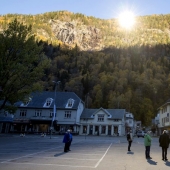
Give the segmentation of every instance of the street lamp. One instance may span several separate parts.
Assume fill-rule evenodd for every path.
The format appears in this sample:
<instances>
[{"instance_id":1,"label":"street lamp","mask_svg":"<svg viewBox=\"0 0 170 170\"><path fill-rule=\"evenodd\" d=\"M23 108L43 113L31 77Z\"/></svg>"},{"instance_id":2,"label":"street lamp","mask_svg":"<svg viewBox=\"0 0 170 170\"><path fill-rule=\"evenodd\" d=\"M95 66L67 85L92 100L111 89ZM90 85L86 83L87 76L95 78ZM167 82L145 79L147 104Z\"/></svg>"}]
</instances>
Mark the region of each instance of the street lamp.
<instances>
[{"instance_id":1,"label":"street lamp","mask_svg":"<svg viewBox=\"0 0 170 170\"><path fill-rule=\"evenodd\" d=\"M52 136L53 122L54 121L56 114L56 94L57 86L60 82L61 81L56 81L58 82L54 81L52 82L55 83L55 94L54 101L53 112L53 116L51 121L50 134L50 140Z\"/></svg>"},{"instance_id":2,"label":"street lamp","mask_svg":"<svg viewBox=\"0 0 170 170\"><path fill-rule=\"evenodd\" d=\"M87 124L88 118L84 119L86 120L86 129L85 134L85 138L86 140L87 130Z\"/></svg>"}]
</instances>

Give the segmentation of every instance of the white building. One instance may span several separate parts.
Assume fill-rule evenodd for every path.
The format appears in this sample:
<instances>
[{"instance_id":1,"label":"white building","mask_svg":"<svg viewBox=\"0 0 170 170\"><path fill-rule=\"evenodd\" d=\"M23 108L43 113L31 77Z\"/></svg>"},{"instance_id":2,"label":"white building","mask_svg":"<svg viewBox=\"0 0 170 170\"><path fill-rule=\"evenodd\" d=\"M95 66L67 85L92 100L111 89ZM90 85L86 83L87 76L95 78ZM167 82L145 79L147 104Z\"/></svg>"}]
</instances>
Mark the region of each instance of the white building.
<instances>
[{"instance_id":1,"label":"white building","mask_svg":"<svg viewBox=\"0 0 170 170\"><path fill-rule=\"evenodd\" d=\"M107 109L101 108L99 109L84 109L80 120L80 130L79 134L82 135L100 135L104 136L108 135L113 136L118 135L122 136L125 135L125 109Z\"/></svg>"},{"instance_id":2,"label":"white building","mask_svg":"<svg viewBox=\"0 0 170 170\"><path fill-rule=\"evenodd\" d=\"M130 130L131 129L134 134L135 132L134 125L135 127L134 121L134 117L132 113L126 112L125 117L125 122L126 132Z\"/></svg>"},{"instance_id":3,"label":"white building","mask_svg":"<svg viewBox=\"0 0 170 170\"><path fill-rule=\"evenodd\" d=\"M158 126L160 130L160 133L165 129L169 131L170 131L170 99L166 101L163 105L158 108L159 119Z\"/></svg>"}]
</instances>

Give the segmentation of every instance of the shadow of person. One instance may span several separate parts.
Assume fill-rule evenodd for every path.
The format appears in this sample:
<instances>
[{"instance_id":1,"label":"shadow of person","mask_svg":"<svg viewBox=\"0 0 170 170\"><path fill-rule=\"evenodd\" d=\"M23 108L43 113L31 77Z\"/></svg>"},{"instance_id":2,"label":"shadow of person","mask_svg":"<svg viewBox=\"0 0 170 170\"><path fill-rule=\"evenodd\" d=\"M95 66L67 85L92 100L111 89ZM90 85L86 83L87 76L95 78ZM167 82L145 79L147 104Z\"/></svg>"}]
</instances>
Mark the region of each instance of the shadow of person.
<instances>
[{"instance_id":1,"label":"shadow of person","mask_svg":"<svg viewBox=\"0 0 170 170\"><path fill-rule=\"evenodd\" d=\"M130 151L128 151L127 154L134 154L134 152Z\"/></svg>"},{"instance_id":2,"label":"shadow of person","mask_svg":"<svg viewBox=\"0 0 170 170\"><path fill-rule=\"evenodd\" d=\"M157 162L154 161L150 159L148 159L147 162L152 165L157 165Z\"/></svg>"},{"instance_id":3,"label":"shadow of person","mask_svg":"<svg viewBox=\"0 0 170 170\"><path fill-rule=\"evenodd\" d=\"M166 166L170 166L170 162L168 161L166 161L165 164Z\"/></svg>"},{"instance_id":4,"label":"shadow of person","mask_svg":"<svg viewBox=\"0 0 170 170\"><path fill-rule=\"evenodd\" d=\"M55 154L54 157L58 157L63 155L67 153L66 152L62 152L62 153Z\"/></svg>"}]
</instances>

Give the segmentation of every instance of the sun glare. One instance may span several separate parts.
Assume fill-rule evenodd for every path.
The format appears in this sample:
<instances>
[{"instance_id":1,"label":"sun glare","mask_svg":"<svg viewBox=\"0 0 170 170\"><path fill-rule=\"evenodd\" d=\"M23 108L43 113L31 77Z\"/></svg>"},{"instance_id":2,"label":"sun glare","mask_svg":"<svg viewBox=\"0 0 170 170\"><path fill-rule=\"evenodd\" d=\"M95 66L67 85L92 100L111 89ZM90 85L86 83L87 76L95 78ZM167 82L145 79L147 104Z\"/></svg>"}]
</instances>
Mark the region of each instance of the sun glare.
<instances>
[{"instance_id":1,"label":"sun glare","mask_svg":"<svg viewBox=\"0 0 170 170\"><path fill-rule=\"evenodd\" d=\"M121 13L118 18L118 19L120 26L126 29L131 29L135 23L135 17L133 13L134 12L128 11L124 11L126 12Z\"/></svg>"}]
</instances>

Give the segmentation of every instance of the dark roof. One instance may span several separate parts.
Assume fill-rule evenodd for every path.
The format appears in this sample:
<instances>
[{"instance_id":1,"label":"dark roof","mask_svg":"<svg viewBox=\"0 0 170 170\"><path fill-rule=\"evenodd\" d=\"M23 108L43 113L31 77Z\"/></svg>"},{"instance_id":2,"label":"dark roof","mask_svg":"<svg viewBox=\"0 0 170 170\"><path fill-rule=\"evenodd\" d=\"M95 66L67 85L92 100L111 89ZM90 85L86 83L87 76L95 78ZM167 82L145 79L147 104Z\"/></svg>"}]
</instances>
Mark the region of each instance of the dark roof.
<instances>
[{"instance_id":1,"label":"dark roof","mask_svg":"<svg viewBox=\"0 0 170 170\"><path fill-rule=\"evenodd\" d=\"M48 91L44 91L42 92L32 93L30 96L32 100L31 100L27 106L21 106L22 102L20 102L16 103L17 107L21 107L25 108L23 107L30 108L43 108L43 107L45 103L47 98L52 98L53 100L55 97L55 92ZM56 92L56 108L58 109L63 108L61 109L65 108L67 103L69 99L74 99L74 103L72 108L68 108L71 109L77 109L79 104L81 101L81 99L73 92ZM54 99L53 101L50 107L46 107L49 108L53 108L54 104Z\"/></svg>"},{"instance_id":2,"label":"dark roof","mask_svg":"<svg viewBox=\"0 0 170 170\"><path fill-rule=\"evenodd\" d=\"M107 114L112 116L108 118L111 119L122 119L124 116L126 112L125 109L105 109L101 108L99 109L84 109L82 114L81 115L81 119L86 118L93 118L92 115L96 114L96 112L100 111L98 110L102 110Z\"/></svg>"}]
</instances>

